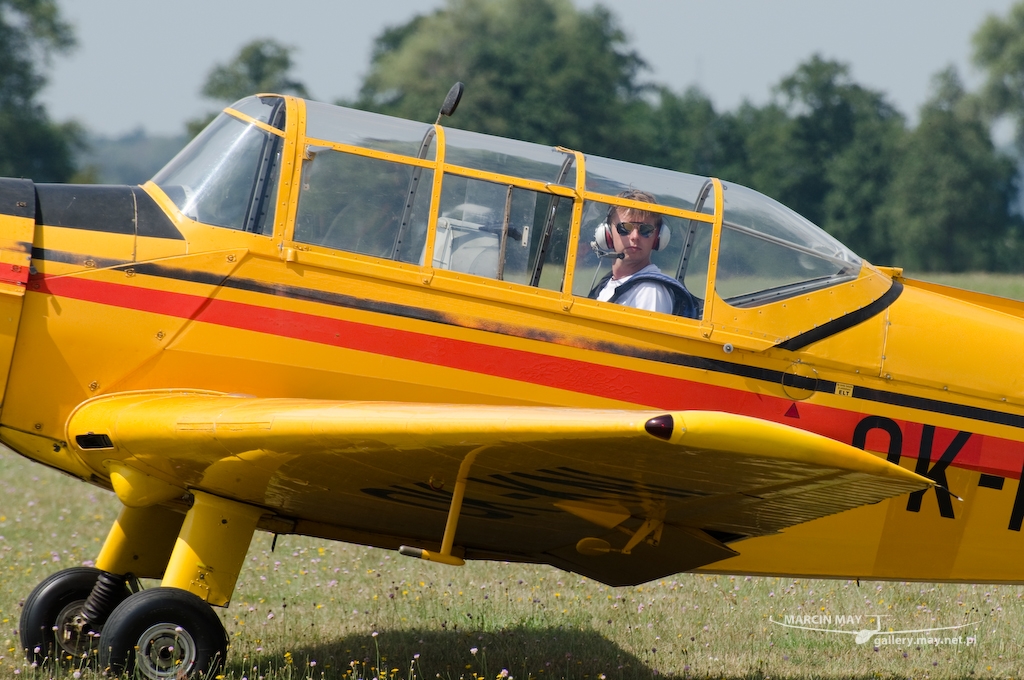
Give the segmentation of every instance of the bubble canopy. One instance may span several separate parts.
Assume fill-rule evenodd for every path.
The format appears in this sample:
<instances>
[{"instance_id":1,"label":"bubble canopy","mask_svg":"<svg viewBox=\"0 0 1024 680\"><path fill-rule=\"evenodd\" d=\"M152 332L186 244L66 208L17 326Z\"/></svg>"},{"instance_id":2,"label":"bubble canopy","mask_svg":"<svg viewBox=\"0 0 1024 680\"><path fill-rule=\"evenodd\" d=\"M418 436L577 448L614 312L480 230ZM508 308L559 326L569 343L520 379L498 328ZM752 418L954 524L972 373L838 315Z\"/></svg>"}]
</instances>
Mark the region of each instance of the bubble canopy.
<instances>
[{"instance_id":1,"label":"bubble canopy","mask_svg":"<svg viewBox=\"0 0 1024 680\"><path fill-rule=\"evenodd\" d=\"M331 192L358 181L363 200L394 204L395 214L378 219L390 232L374 240L364 235L361 253L415 263L427 248L428 226L446 215L433 214L427 185L416 190L417 183L432 182L450 204L456 188L464 194L461 203L500 217L502 206L464 200L467 195L504 199L504 191L488 192L485 185L510 186L534 193L528 204L540 211L583 201L585 207L565 219L565 232L575 231L581 243L588 242L595 226L582 223L598 218L626 190L642 190L655 198L648 211L664 215L674 234L673 262L658 263L703 298L713 289L728 305L741 308L758 306L856 278L863 264L860 258L813 223L769 197L725 181L721 201L716 200L714 184L705 177L578 153L571 150L453 129L309 101L301 101L302 118L289 128L285 124L286 97L256 96L235 102L152 179L186 217L204 223L271 236L281 172L284 130L295 135L297 153L304 156L302 172L314 177L321 192L319 203L299 197L299 214L319 244L345 250L345 239L332 240L330 219L310 212L315 206L343 210ZM538 283L549 233L532 245L526 235L520 265L522 281ZM714 283L705 287L686 267L704 267L705 279L714 270ZM560 279L570 258L558 256ZM717 254L717 268L707 267L712 252ZM349 224L364 213L349 210ZM471 221L463 218L459 229L471 229ZM562 249L569 240L564 234L556 245ZM538 219L534 230L544 230L544 220ZM354 155L365 160L345 164ZM720 216L714 213L716 204L724 207ZM278 225L279 235L290 226ZM521 191L515 200L524 205ZM477 241L478 250L489 244Z\"/></svg>"}]
</instances>

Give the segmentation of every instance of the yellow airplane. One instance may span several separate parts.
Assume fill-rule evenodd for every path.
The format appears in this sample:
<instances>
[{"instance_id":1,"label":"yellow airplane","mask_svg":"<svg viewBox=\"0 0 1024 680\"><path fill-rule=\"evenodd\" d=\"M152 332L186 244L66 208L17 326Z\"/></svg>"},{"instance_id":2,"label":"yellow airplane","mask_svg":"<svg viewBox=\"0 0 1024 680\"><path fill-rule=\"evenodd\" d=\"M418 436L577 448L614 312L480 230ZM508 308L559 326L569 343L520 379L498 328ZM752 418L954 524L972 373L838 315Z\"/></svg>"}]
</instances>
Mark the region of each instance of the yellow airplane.
<instances>
[{"instance_id":1,"label":"yellow airplane","mask_svg":"<svg viewBox=\"0 0 1024 680\"><path fill-rule=\"evenodd\" d=\"M29 660L97 656L100 667L150 678L199 676L216 670L226 654L226 635L212 607L227 605L254 531L314 536L398 550L406 555L454 566L472 558L547 563L613 585L635 584L683 571L942 581L1021 582L1024 443L1024 304L906 279L899 269L872 266L800 216L761 194L731 183L289 97L259 94L230 106L151 181L139 187L51 185L0 179L0 441L22 455L115 493L124 506L91 568L70 568L47 577L27 598L19 626ZM668 296L679 315L601 299L607 274L632 260L640 242L656 267L632 290ZM453 90L441 114L452 114L460 92ZM162 579L159 586L140 590L138 579Z\"/></svg>"}]
</instances>

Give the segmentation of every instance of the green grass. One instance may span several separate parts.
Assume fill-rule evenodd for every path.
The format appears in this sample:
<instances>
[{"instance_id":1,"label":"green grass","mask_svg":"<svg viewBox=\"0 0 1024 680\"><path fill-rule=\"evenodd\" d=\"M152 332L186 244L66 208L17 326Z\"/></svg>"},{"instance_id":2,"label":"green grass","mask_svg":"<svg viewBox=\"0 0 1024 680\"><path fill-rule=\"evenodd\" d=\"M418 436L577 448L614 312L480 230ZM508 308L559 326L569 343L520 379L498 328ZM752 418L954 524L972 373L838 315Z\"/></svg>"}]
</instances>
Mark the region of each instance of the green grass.
<instances>
[{"instance_id":1,"label":"green grass","mask_svg":"<svg viewBox=\"0 0 1024 680\"><path fill-rule=\"evenodd\" d=\"M917 274L905 272L907 278L914 278L973 291L992 294L1017 300L1024 300L1024 275L1018 274L1003 274L982 272L952 273L925 273Z\"/></svg>"},{"instance_id":2,"label":"green grass","mask_svg":"<svg viewBox=\"0 0 1024 680\"><path fill-rule=\"evenodd\" d=\"M462 569L421 562L386 551L283 535L272 553L270 535L256 534L231 605L220 611L232 641L225 676L233 679L362 678L411 679L496 678L506 672L514 678L630 679L663 677L792 678L1002 678L1021 675L1024 632L1024 588L1010 586L908 584L695 575L684 574L637 587L611 588L550 567L501 563L471 563ZM47 573L92 560L119 506L113 496L5 452L0 457L0 678L99 677L70 665L56 669L27 667L18 644L19 603ZM852 637L788 629L771 624L770 618L817 613L852 615L886 614L885 628L911 629L981 622L959 633L978 637L976 646L879 646L855 644Z\"/></svg>"}]
</instances>

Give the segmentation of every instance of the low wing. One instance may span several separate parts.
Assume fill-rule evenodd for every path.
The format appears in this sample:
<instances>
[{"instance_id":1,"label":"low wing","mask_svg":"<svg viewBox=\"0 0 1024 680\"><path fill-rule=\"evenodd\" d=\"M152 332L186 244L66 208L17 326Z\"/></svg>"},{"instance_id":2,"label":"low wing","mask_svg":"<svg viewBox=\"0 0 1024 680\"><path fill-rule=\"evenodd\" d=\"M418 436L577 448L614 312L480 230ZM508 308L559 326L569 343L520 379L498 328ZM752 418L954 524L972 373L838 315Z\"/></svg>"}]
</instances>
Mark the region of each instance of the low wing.
<instances>
[{"instance_id":1,"label":"low wing","mask_svg":"<svg viewBox=\"0 0 1024 680\"><path fill-rule=\"evenodd\" d=\"M932 482L883 459L831 439L775 423L720 412L679 412L268 399L208 393L159 391L102 396L84 403L69 417L67 443L94 471L109 478L126 505L165 501L187 489L197 489L266 508L276 528L394 548L405 544L435 549L441 542L456 486L466 490L453 543L465 556L549 563L615 585L634 584L708 564L737 554L725 543L782 530L792 525L927 487Z\"/></svg>"}]
</instances>

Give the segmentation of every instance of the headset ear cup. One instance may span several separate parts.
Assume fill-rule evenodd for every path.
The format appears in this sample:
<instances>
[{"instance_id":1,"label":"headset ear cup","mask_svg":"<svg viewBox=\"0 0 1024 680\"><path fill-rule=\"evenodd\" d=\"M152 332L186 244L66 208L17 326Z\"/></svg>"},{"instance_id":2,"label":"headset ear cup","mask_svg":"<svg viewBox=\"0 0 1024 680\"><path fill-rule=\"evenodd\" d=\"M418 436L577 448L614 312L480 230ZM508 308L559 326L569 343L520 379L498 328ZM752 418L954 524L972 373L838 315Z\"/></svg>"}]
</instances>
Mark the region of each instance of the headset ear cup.
<instances>
[{"instance_id":1,"label":"headset ear cup","mask_svg":"<svg viewBox=\"0 0 1024 680\"><path fill-rule=\"evenodd\" d=\"M603 222L595 229L595 241L600 244L604 244L604 247L608 249L614 249L614 243L612 239L611 228L607 222Z\"/></svg>"},{"instance_id":2,"label":"headset ear cup","mask_svg":"<svg viewBox=\"0 0 1024 680\"><path fill-rule=\"evenodd\" d=\"M661 249L667 246L670 240L670 229L667 224L663 223L659 229L652 247L656 251Z\"/></svg>"}]
</instances>

